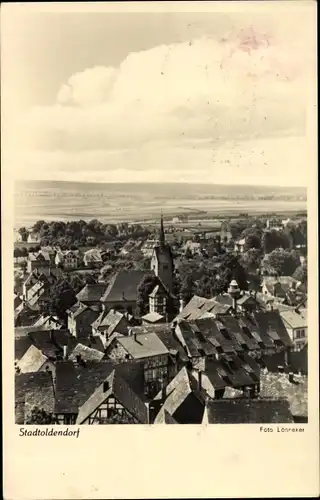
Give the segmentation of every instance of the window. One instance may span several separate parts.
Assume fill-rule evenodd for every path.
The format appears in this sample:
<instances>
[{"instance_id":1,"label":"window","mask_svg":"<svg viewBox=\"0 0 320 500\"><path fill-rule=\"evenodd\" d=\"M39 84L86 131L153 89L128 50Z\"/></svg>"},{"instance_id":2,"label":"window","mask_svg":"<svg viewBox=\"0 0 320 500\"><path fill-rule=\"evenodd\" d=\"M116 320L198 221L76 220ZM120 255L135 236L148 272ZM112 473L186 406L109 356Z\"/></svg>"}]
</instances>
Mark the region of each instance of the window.
<instances>
[{"instance_id":1,"label":"window","mask_svg":"<svg viewBox=\"0 0 320 500\"><path fill-rule=\"evenodd\" d=\"M296 330L296 338L300 338L300 330Z\"/></svg>"},{"instance_id":2,"label":"window","mask_svg":"<svg viewBox=\"0 0 320 500\"><path fill-rule=\"evenodd\" d=\"M305 332L303 328L300 332L300 337L303 338L305 337Z\"/></svg>"}]
</instances>

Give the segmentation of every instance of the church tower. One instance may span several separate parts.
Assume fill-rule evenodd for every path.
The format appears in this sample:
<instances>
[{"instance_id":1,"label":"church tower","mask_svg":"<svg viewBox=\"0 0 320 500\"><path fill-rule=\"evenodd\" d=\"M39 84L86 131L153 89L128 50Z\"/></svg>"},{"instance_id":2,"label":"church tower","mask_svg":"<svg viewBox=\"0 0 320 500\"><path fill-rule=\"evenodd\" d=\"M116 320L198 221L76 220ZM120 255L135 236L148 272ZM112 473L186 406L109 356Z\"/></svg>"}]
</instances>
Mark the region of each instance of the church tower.
<instances>
[{"instance_id":1,"label":"church tower","mask_svg":"<svg viewBox=\"0 0 320 500\"><path fill-rule=\"evenodd\" d=\"M151 260L151 269L155 274L160 279L170 292L172 292L173 284L173 276L174 266L173 259L170 246L165 242L165 235L164 230L163 217L161 213L160 226L159 243L154 247Z\"/></svg>"}]
</instances>

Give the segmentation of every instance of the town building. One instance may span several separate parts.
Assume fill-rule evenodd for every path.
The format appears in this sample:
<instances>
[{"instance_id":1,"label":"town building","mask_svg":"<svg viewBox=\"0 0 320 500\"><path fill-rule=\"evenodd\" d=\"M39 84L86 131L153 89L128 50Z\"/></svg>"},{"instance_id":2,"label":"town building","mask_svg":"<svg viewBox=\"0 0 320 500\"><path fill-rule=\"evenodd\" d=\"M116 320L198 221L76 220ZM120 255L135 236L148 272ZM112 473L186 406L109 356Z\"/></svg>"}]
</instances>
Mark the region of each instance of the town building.
<instances>
[{"instance_id":1,"label":"town building","mask_svg":"<svg viewBox=\"0 0 320 500\"><path fill-rule=\"evenodd\" d=\"M308 341L308 326L307 309L294 309L292 310L287 310L280 312L280 315L286 328L289 335L293 343L293 348L298 351L302 350Z\"/></svg>"},{"instance_id":2,"label":"town building","mask_svg":"<svg viewBox=\"0 0 320 500\"><path fill-rule=\"evenodd\" d=\"M44 269L48 269L52 266L49 254L46 252L42 252L40 251L36 253L32 252L29 253L27 263L27 273L31 273L36 270L41 271Z\"/></svg>"},{"instance_id":3,"label":"town building","mask_svg":"<svg viewBox=\"0 0 320 500\"><path fill-rule=\"evenodd\" d=\"M91 335L92 331L92 323L96 320L99 315L99 311L93 309L82 303L73 305L67 312L68 318L68 329L73 336L79 339L87 338Z\"/></svg>"},{"instance_id":4,"label":"town building","mask_svg":"<svg viewBox=\"0 0 320 500\"><path fill-rule=\"evenodd\" d=\"M73 270L78 268L80 263L80 256L79 251L68 250L63 252L59 250L56 254L55 259L55 264L62 267L67 270Z\"/></svg>"},{"instance_id":5,"label":"town building","mask_svg":"<svg viewBox=\"0 0 320 500\"><path fill-rule=\"evenodd\" d=\"M165 236L163 222L163 217L161 214L160 229L159 244L154 247L151 259L151 269L157 277L159 277L162 282L170 292L172 292L173 284L173 279L174 265L172 253L169 245L165 241Z\"/></svg>"},{"instance_id":6,"label":"town building","mask_svg":"<svg viewBox=\"0 0 320 500\"><path fill-rule=\"evenodd\" d=\"M220 238L222 242L226 241L228 242L232 240L232 235L231 228L230 224L226 221L222 221L220 231Z\"/></svg>"},{"instance_id":7,"label":"town building","mask_svg":"<svg viewBox=\"0 0 320 500\"><path fill-rule=\"evenodd\" d=\"M94 248L89 250L84 253L83 260L85 267L92 269L98 268L98 269L102 267L103 266L103 262L102 253L99 249Z\"/></svg>"},{"instance_id":8,"label":"town building","mask_svg":"<svg viewBox=\"0 0 320 500\"><path fill-rule=\"evenodd\" d=\"M138 287L141 282L146 276L150 275L150 271L131 270L129 271L120 271L114 274L100 299L100 302L103 310L107 312L111 309L115 309L124 313L128 312L130 314L137 315L137 311Z\"/></svg>"},{"instance_id":9,"label":"town building","mask_svg":"<svg viewBox=\"0 0 320 500\"><path fill-rule=\"evenodd\" d=\"M290 411L289 403L285 398L281 399L257 398L230 398L226 399L221 399L208 402L205 408L202 423L205 424L276 424L293 423L294 421Z\"/></svg>"}]
</instances>

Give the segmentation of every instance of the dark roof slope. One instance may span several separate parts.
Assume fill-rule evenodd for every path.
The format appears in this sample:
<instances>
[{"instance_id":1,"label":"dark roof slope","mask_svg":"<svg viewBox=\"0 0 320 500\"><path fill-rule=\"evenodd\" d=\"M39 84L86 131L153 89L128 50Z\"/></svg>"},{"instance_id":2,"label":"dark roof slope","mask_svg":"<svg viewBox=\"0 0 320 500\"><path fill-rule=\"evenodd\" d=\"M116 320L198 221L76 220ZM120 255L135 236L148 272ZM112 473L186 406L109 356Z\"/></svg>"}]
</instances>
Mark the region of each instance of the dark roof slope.
<instances>
[{"instance_id":1,"label":"dark roof slope","mask_svg":"<svg viewBox=\"0 0 320 500\"><path fill-rule=\"evenodd\" d=\"M95 362L86 362L85 366L76 364L70 361L62 361L56 363L56 392L55 411L58 413L73 413L77 414L79 409L97 388L107 377L112 371L115 364L111 361L103 361L99 363Z\"/></svg>"},{"instance_id":2,"label":"dark roof slope","mask_svg":"<svg viewBox=\"0 0 320 500\"><path fill-rule=\"evenodd\" d=\"M29 332L28 336L31 341L42 353L51 358L55 358L57 355L57 353L63 353L63 346L67 346L69 352L74 349L78 342L67 330L43 330L41 331Z\"/></svg>"},{"instance_id":3,"label":"dark roof slope","mask_svg":"<svg viewBox=\"0 0 320 500\"><path fill-rule=\"evenodd\" d=\"M125 409L141 423L148 423L148 410L146 405L130 387L128 383L120 374L116 367L104 382L108 382L108 387L107 391L104 391L104 383L101 384L80 409L77 421L78 424L82 424L106 399L108 397L112 395L118 400Z\"/></svg>"},{"instance_id":4,"label":"dark roof slope","mask_svg":"<svg viewBox=\"0 0 320 500\"><path fill-rule=\"evenodd\" d=\"M280 400L266 399L261 398L257 399L232 398L230 399L222 399L210 401L207 407L208 423L215 424L232 424L249 423L253 424L262 423L268 424L275 423L292 423L293 419L290 413L288 402L284 399Z\"/></svg>"},{"instance_id":5,"label":"dark roof slope","mask_svg":"<svg viewBox=\"0 0 320 500\"><path fill-rule=\"evenodd\" d=\"M24 355L32 344L32 342L28 336L24 337L21 337L15 338L15 342L14 353L15 360L20 360Z\"/></svg>"},{"instance_id":6,"label":"dark roof slope","mask_svg":"<svg viewBox=\"0 0 320 500\"><path fill-rule=\"evenodd\" d=\"M99 301L103 295L107 287L108 286L104 283L99 283L95 284L88 284L78 293L76 297L77 297L78 301L82 302L91 301Z\"/></svg>"},{"instance_id":7,"label":"dark roof slope","mask_svg":"<svg viewBox=\"0 0 320 500\"><path fill-rule=\"evenodd\" d=\"M260 329L264 331L273 341L278 342L287 347L292 347L292 342L284 324L280 315L278 311L272 311L267 311L255 313L254 317Z\"/></svg>"},{"instance_id":8,"label":"dark roof slope","mask_svg":"<svg viewBox=\"0 0 320 500\"><path fill-rule=\"evenodd\" d=\"M16 411L15 418L17 424L24 424L25 414L30 412L33 406L37 406L49 412L53 412L54 400L53 384L51 375L46 372L34 372L36 373L16 374L15 377L15 405ZM28 409L25 413L25 405L26 401L28 405Z\"/></svg>"},{"instance_id":9,"label":"dark roof slope","mask_svg":"<svg viewBox=\"0 0 320 500\"><path fill-rule=\"evenodd\" d=\"M133 270L129 271L121 271L117 272L110 282L101 299L102 302L116 302L126 300L124 301L135 302L137 299L137 288L140 283L144 277L151 274L151 271L146 271Z\"/></svg>"},{"instance_id":10,"label":"dark roof slope","mask_svg":"<svg viewBox=\"0 0 320 500\"><path fill-rule=\"evenodd\" d=\"M261 373L260 394L263 397L267 397L275 399L282 399L284 398L288 400L290 407L291 414L295 417L308 417L308 378L304 376L296 376L293 383L290 382L288 376L284 373Z\"/></svg>"}]
</instances>

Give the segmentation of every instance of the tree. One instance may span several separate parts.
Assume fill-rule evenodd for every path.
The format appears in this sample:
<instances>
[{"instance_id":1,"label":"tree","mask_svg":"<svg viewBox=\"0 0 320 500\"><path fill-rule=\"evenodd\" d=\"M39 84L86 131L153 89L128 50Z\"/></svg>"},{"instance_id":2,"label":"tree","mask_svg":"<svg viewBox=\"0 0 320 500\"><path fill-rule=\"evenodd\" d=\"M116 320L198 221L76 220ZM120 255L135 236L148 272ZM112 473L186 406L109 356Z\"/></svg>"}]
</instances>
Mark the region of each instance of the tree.
<instances>
[{"instance_id":1,"label":"tree","mask_svg":"<svg viewBox=\"0 0 320 500\"><path fill-rule=\"evenodd\" d=\"M57 315L60 319L65 320L66 312L76 301L76 294L83 288L84 284L82 280L76 275L71 275L69 279L66 275L60 278L50 287L49 291L48 312Z\"/></svg>"},{"instance_id":2,"label":"tree","mask_svg":"<svg viewBox=\"0 0 320 500\"><path fill-rule=\"evenodd\" d=\"M18 258L22 256L21 253L21 249L19 247L15 247L14 250L14 258Z\"/></svg>"},{"instance_id":3,"label":"tree","mask_svg":"<svg viewBox=\"0 0 320 500\"><path fill-rule=\"evenodd\" d=\"M24 227L20 227L18 231L22 238L22 241L25 242L27 241L28 237L28 232L26 228Z\"/></svg>"},{"instance_id":4,"label":"tree","mask_svg":"<svg viewBox=\"0 0 320 500\"><path fill-rule=\"evenodd\" d=\"M187 249L186 247L185 254L185 258L189 260L190 259L192 259L193 255L189 247Z\"/></svg>"},{"instance_id":5,"label":"tree","mask_svg":"<svg viewBox=\"0 0 320 500\"><path fill-rule=\"evenodd\" d=\"M272 230L271 231L267 231L263 233L262 240L262 247L265 253L267 254L278 248L288 249L290 246L290 240L289 236L282 231Z\"/></svg>"},{"instance_id":6,"label":"tree","mask_svg":"<svg viewBox=\"0 0 320 500\"><path fill-rule=\"evenodd\" d=\"M307 285L308 279L308 267L306 262L305 262L298 267L297 268L293 274L293 278L302 283L305 285Z\"/></svg>"},{"instance_id":7,"label":"tree","mask_svg":"<svg viewBox=\"0 0 320 500\"><path fill-rule=\"evenodd\" d=\"M280 248L273 251L265 257L265 261L269 267L273 268L277 275L282 276L292 276L297 268L300 264L300 260L299 257L295 251L288 251Z\"/></svg>"},{"instance_id":8,"label":"tree","mask_svg":"<svg viewBox=\"0 0 320 500\"><path fill-rule=\"evenodd\" d=\"M248 284L247 280L248 280L247 274L243 266L241 265L239 257L236 255L230 254L226 254L223 258L220 269L219 270L219 274L224 282L224 291L227 291L229 285L231 280L234 279L236 280L241 290L248 290Z\"/></svg>"},{"instance_id":9,"label":"tree","mask_svg":"<svg viewBox=\"0 0 320 500\"><path fill-rule=\"evenodd\" d=\"M36 407L32 408L31 412L26 421L26 424L33 425L53 425L57 423L57 421L54 415L36 406Z\"/></svg>"},{"instance_id":10,"label":"tree","mask_svg":"<svg viewBox=\"0 0 320 500\"><path fill-rule=\"evenodd\" d=\"M251 273L256 271L260 268L262 259L262 255L260 250L256 248L250 248L250 249L243 253L240 257L240 262L246 271Z\"/></svg>"},{"instance_id":11,"label":"tree","mask_svg":"<svg viewBox=\"0 0 320 500\"><path fill-rule=\"evenodd\" d=\"M21 246L20 251L22 257L27 257L28 255L28 251L26 247L22 247Z\"/></svg>"},{"instance_id":12,"label":"tree","mask_svg":"<svg viewBox=\"0 0 320 500\"><path fill-rule=\"evenodd\" d=\"M180 287L180 293L181 297L185 303L189 302L192 297L195 293L196 287L192 275L187 275L182 279Z\"/></svg>"},{"instance_id":13,"label":"tree","mask_svg":"<svg viewBox=\"0 0 320 500\"><path fill-rule=\"evenodd\" d=\"M157 283L157 277L151 274L145 276L139 284L137 288L137 306L138 316L142 316L147 313L148 309L149 300L149 296L152 291Z\"/></svg>"}]
</instances>

